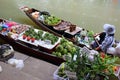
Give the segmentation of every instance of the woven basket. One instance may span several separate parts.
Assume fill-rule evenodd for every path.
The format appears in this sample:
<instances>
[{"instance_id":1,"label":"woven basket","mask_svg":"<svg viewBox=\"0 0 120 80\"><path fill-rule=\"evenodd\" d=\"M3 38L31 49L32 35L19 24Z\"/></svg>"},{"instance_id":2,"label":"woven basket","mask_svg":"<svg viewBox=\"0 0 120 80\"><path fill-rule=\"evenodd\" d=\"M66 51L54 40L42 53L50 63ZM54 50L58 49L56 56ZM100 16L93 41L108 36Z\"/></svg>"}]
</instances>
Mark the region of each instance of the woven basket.
<instances>
[{"instance_id":1,"label":"woven basket","mask_svg":"<svg viewBox=\"0 0 120 80\"><path fill-rule=\"evenodd\" d=\"M5 57L0 57L0 61L5 62L9 60L10 58L14 57L14 52L11 53L11 54Z\"/></svg>"}]
</instances>

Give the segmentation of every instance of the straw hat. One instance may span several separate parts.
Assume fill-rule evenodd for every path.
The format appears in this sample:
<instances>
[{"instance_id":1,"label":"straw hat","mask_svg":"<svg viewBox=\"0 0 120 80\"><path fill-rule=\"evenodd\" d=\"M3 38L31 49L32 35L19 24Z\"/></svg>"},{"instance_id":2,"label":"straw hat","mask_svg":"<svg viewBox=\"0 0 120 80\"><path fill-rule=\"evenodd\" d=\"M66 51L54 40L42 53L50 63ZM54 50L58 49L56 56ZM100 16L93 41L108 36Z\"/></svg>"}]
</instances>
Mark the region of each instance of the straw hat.
<instances>
[{"instance_id":1,"label":"straw hat","mask_svg":"<svg viewBox=\"0 0 120 80\"><path fill-rule=\"evenodd\" d=\"M115 32L115 26L113 25L108 24L104 24L103 29L104 27L104 31L108 34L114 34Z\"/></svg>"}]
</instances>

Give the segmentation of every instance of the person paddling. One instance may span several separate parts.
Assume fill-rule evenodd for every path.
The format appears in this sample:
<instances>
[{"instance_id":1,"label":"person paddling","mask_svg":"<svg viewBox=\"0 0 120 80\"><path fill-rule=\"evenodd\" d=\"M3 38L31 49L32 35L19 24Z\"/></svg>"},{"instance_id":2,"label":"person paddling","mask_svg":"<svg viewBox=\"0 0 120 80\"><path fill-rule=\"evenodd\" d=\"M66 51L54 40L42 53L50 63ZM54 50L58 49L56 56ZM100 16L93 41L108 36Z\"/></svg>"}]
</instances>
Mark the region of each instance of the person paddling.
<instances>
[{"instance_id":1,"label":"person paddling","mask_svg":"<svg viewBox=\"0 0 120 80\"><path fill-rule=\"evenodd\" d=\"M99 37L99 39L98 40L94 39L96 40L91 44L91 48L96 50L101 51L106 53L108 48L112 46L113 45L115 41L114 36L115 30L115 26L113 25L108 24L104 24L103 27L104 31L101 33L95 36L96 37L100 36Z\"/></svg>"}]
</instances>

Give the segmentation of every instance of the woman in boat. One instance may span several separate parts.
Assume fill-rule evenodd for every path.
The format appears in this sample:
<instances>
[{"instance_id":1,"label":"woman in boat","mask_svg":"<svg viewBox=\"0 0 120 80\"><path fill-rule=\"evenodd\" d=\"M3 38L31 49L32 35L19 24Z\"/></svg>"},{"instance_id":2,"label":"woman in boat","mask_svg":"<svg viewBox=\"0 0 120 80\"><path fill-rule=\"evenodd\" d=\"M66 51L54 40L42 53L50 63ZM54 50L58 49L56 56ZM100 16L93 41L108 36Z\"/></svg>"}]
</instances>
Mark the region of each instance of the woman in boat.
<instances>
[{"instance_id":1,"label":"woman in boat","mask_svg":"<svg viewBox=\"0 0 120 80\"><path fill-rule=\"evenodd\" d=\"M105 52L106 53L108 48L109 48L114 44L115 40L114 38L115 28L114 26L109 24L106 24L103 26L104 30L103 32L95 36L96 37L98 37L99 35L99 39L97 41L95 37L95 40L91 45L92 48L97 50L100 51Z\"/></svg>"}]
</instances>

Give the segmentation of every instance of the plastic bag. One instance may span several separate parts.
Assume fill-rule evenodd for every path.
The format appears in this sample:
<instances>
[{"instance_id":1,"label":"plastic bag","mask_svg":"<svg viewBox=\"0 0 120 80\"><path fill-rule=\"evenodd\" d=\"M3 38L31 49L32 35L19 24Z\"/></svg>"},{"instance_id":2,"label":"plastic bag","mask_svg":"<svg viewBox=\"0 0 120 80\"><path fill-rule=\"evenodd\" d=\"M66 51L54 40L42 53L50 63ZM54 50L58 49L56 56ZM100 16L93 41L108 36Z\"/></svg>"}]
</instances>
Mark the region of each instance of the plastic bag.
<instances>
[{"instance_id":1,"label":"plastic bag","mask_svg":"<svg viewBox=\"0 0 120 80\"><path fill-rule=\"evenodd\" d=\"M2 67L0 65L0 74L2 71Z\"/></svg>"},{"instance_id":2,"label":"plastic bag","mask_svg":"<svg viewBox=\"0 0 120 80\"><path fill-rule=\"evenodd\" d=\"M24 67L24 63L23 60L11 59L9 59L8 62L8 64L12 64L11 65L16 67L16 68L20 70Z\"/></svg>"},{"instance_id":3,"label":"plastic bag","mask_svg":"<svg viewBox=\"0 0 120 80\"><path fill-rule=\"evenodd\" d=\"M120 43L118 43L116 48L115 48L117 56L118 55L120 55Z\"/></svg>"},{"instance_id":4,"label":"plastic bag","mask_svg":"<svg viewBox=\"0 0 120 80\"><path fill-rule=\"evenodd\" d=\"M116 55L116 49L113 47L111 47L107 49L107 53L109 54Z\"/></svg>"}]
</instances>

